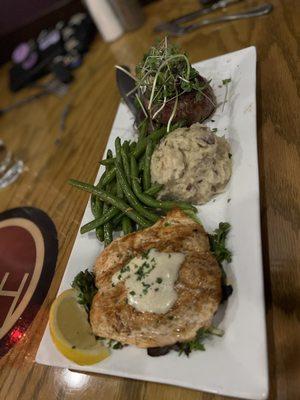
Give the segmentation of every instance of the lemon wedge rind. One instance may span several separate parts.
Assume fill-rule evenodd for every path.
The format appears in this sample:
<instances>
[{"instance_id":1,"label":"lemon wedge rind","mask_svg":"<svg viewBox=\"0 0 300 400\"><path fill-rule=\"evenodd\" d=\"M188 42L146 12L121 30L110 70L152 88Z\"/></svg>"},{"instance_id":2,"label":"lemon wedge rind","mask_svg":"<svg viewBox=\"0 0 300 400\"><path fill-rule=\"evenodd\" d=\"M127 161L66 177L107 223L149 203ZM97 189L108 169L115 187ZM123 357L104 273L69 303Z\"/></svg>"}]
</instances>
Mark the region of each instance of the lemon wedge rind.
<instances>
[{"instance_id":1,"label":"lemon wedge rind","mask_svg":"<svg viewBox=\"0 0 300 400\"><path fill-rule=\"evenodd\" d=\"M51 307L49 319L49 325L51 337L56 347L65 357L79 365L91 365L99 362L107 358L110 354L109 350L104 346L98 342L91 346L81 346L80 343L75 346L68 340L64 334L64 327L59 325L57 315L61 307L64 307L64 302L69 301L74 302L73 312L80 312L81 316L80 317L84 316L83 309L77 308L77 293L75 289L70 289L63 292L56 298ZM73 317L71 314L65 316L66 320Z\"/></svg>"}]
</instances>

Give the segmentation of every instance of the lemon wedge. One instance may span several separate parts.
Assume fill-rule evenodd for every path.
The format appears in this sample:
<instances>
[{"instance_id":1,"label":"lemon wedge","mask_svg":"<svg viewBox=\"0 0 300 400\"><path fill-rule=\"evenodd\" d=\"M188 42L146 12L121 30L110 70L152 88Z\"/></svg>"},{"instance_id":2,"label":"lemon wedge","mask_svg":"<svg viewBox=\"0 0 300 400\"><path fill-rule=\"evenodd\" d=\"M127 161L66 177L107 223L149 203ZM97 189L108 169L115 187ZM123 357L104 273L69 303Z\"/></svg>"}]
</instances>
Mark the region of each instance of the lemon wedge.
<instances>
[{"instance_id":1,"label":"lemon wedge","mask_svg":"<svg viewBox=\"0 0 300 400\"><path fill-rule=\"evenodd\" d=\"M80 365L90 365L101 361L110 355L109 350L97 341L92 332L91 327L88 321L88 315L84 307L77 302L78 296L77 290L69 289L60 294L55 300L52 305L50 311L49 323L51 336L54 343L57 348L64 356Z\"/></svg>"}]
</instances>

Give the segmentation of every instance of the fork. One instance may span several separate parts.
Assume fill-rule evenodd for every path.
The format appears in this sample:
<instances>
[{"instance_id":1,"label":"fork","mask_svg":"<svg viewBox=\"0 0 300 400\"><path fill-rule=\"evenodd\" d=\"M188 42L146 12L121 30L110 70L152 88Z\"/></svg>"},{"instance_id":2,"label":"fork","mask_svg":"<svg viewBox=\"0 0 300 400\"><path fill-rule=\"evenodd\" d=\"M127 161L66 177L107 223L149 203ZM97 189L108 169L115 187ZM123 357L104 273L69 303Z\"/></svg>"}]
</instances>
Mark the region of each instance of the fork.
<instances>
[{"instance_id":1,"label":"fork","mask_svg":"<svg viewBox=\"0 0 300 400\"><path fill-rule=\"evenodd\" d=\"M180 25L172 21L166 23L158 26L157 29L162 29L162 27L170 34L174 36L180 36L187 33L207 25L238 20L243 19L266 15L270 13L273 9L273 5L268 3L257 7L248 9L244 11L237 13L231 14L209 19L203 19L202 21L198 22L185 26Z\"/></svg>"}]
</instances>

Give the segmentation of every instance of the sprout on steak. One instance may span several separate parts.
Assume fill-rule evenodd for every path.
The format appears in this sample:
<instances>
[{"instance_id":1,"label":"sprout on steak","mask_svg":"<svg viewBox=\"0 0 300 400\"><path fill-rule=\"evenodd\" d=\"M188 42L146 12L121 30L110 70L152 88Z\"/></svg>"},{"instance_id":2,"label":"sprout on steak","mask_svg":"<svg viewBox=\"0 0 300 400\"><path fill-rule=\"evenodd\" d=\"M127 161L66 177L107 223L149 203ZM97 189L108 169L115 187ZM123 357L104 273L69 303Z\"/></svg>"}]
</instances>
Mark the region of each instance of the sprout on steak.
<instances>
[{"instance_id":1,"label":"sprout on steak","mask_svg":"<svg viewBox=\"0 0 300 400\"><path fill-rule=\"evenodd\" d=\"M200 75L191 65L185 53L181 52L176 45L168 43L168 39L164 38L162 41L151 47L148 52L144 55L143 59L136 67L136 77L125 71L135 80L136 84L135 88L128 94L135 93L137 106L141 109L141 113L151 120L160 124L167 125L167 131L170 131L171 123L183 122L185 126L189 126L196 122L202 122L214 112L216 107L216 101L213 90L209 81Z\"/></svg>"},{"instance_id":2,"label":"sprout on steak","mask_svg":"<svg viewBox=\"0 0 300 400\"><path fill-rule=\"evenodd\" d=\"M172 123L185 121L185 125L189 126L196 122L201 122L210 116L215 111L215 97L209 81L200 75L191 65L186 55L180 51L178 47L173 44L169 44L166 37L163 41L150 48L148 53L144 55L143 60L136 66L136 83L135 92L138 103L146 117L150 117L154 121L167 125L168 132Z\"/></svg>"}]
</instances>

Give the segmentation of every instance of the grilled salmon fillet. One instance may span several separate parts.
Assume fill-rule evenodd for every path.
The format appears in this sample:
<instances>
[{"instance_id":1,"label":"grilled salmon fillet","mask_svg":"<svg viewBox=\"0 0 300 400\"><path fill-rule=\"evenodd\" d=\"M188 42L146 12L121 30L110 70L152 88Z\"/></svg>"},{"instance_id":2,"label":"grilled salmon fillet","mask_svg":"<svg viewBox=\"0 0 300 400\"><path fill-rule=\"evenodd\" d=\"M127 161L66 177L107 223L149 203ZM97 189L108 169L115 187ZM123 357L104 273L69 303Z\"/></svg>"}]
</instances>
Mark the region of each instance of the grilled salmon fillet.
<instances>
[{"instance_id":1,"label":"grilled salmon fillet","mask_svg":"<svg viewBox=\"0 0 300 400\"><path fill-rule=\"evenodd\" d=\"M190 340L195 337L198 329L209 326L221 300L221 271L215 258L210 251L208 237L202 226L196 223L180 210L174 209L168 213L166 217L160 220L151 227L128 235L113 241L100 255L96 261L94 269L96 284L98 291L94 297L90 314L90 320L93 332L97 336L113 339L123 343L143 348L154 347L160 347ZM185 258L180 267L177 280L174 287L177 293L177 299L170 310L164 314L145 312L140 312L127 303L127 295L124 281L113 287L111 282L112 276L134 257L152 248L162 252L180 252L185 254Z\"/></svg>"}]
</instances>

